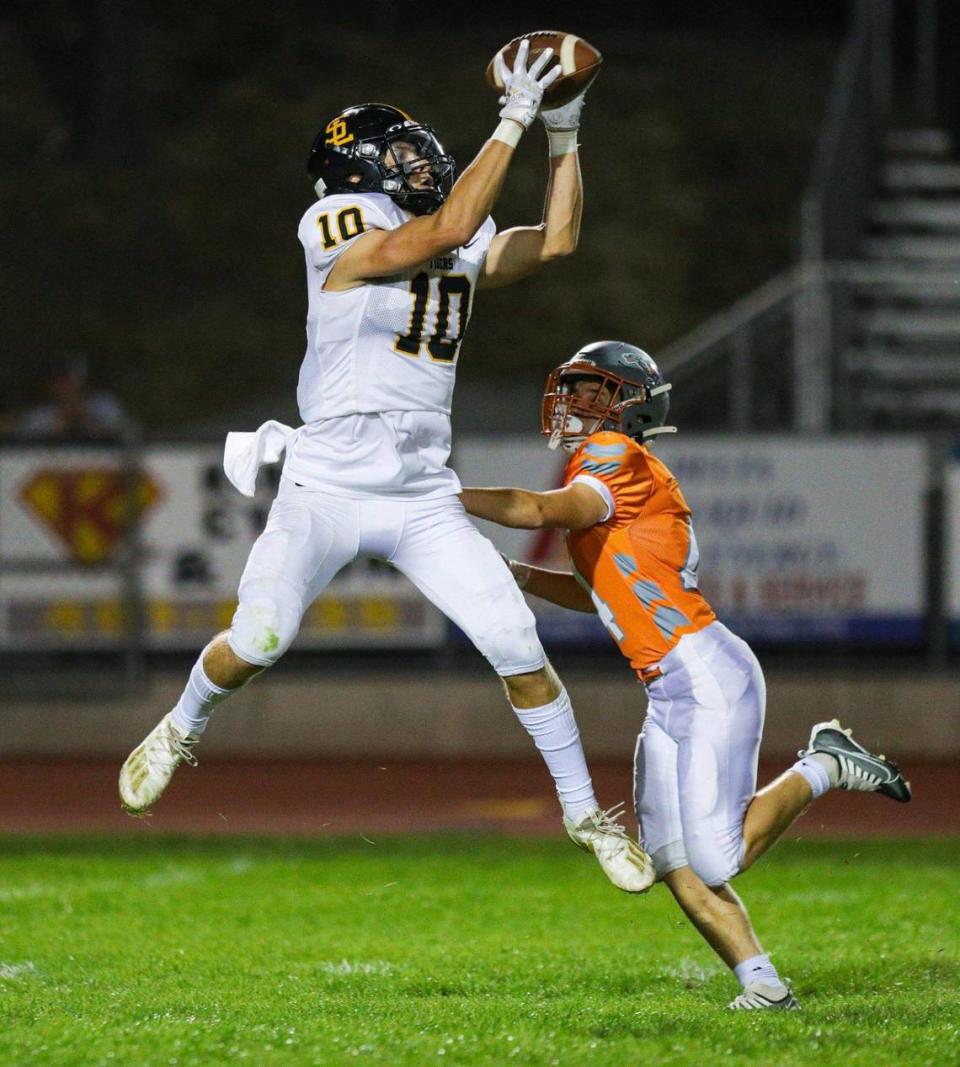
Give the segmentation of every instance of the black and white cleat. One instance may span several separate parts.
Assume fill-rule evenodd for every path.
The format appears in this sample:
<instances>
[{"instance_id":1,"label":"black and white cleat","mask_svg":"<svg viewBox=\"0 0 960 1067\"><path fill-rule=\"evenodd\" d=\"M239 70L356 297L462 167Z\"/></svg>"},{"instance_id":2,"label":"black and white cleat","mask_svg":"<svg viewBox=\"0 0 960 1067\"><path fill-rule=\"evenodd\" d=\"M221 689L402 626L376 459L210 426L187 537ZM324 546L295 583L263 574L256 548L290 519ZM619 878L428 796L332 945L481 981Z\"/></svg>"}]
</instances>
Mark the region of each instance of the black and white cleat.
<instances>
[{"instance_id":1,"label":"black and white cleat","mask_svg":"<svg viewBox=\"0 0 960 1067\"><path fill-rule=\"evenodd\" d=\"M837 759L840 769L840 788L852 791L877 792L903 803L911 799L911 789L897 764L881 755L873 755L851 737L851 730L842 728L837 719L815 725L812 729L807 749L797 753L802 758L815 752L826 753Z\"/></svg>"}]
</instances>

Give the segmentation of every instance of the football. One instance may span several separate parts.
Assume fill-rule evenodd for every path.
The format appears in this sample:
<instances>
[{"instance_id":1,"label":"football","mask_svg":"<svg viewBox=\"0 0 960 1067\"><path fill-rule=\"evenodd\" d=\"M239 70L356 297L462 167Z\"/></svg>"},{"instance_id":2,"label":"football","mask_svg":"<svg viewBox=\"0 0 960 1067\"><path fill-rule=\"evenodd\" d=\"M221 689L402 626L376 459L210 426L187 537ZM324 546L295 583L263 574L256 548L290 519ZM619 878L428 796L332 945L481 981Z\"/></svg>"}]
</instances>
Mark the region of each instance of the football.
<instances>
[{"instance_id":1,"label":"football","mask_svg":"<svg viewBox=\"0 0 960 1067\"><path fill-rule=\"evenodd\" d=\"M486 78L489 85L499 92L503 89L502 83L497 77L495 67L496 56L502 54L508 67L512 68L520 42L524 39L530 39L528 66L547 48L552 48L561 65L562 73L545 91L543 101L544 108L557 108L569 102L591 85L599 70L602 60L601 53L584 39L562 31L535 31L514 38L491 59L486 71Z\"/></svg>"}]
</instances>

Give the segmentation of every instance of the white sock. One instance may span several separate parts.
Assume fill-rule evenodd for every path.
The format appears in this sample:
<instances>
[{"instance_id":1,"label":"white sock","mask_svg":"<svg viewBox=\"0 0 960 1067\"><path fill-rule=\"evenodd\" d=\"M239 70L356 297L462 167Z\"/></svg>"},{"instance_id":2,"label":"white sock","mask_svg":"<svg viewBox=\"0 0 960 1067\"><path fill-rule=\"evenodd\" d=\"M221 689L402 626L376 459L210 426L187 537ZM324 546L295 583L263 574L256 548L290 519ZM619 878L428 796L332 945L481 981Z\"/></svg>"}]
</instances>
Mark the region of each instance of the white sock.
<instances>
[{"instance_id":1,"label":"white sock","mask_svg":"<svg viewBox=\"0 0 960 1067\"><path fill-rule=\"evenodd\" d=\"M537 708L523 709L514 708L517 717L527 730L544 759L555 781L558 794L565 816L575 822L586 810L598 807L570 700L564 688L557 697L552 703Z\"/></svg>"},{"instance_id":2,"label":"white sock","mask_svg":"<svg viewBox=\"0 0 960 1067\"><path fill-rule=\"evenodd\" d=\"M185 689L173 711L173 720L182 731L199 736L203 733L216 706L234 691L221 688L210 681L203 668L203 652L191 672Z\"/></svg>"},{"instance_id":3,"label":"white sock","mask_svg":"<svg viewBox=\"0 0 960 1067\"><path fill-rule=\"evenodd\" d=\"M776 969L766 954L760 954L743 961L734 967L734 972L744 989L750 984L757 981L773 984L783 984Z\"/></svg>"},{"instance_id":4,"label":"white sock","mask_svg":"<svg viewBox=\"0 0 960 1067\"><path fill-rule=\"evenodd\" d=\"M811 787L814 800L832 788L836 788L839 784L839 764L835 758L827 753L815 752L801 758L790 769L803 777Z\"/></svg>"}]
</instances>

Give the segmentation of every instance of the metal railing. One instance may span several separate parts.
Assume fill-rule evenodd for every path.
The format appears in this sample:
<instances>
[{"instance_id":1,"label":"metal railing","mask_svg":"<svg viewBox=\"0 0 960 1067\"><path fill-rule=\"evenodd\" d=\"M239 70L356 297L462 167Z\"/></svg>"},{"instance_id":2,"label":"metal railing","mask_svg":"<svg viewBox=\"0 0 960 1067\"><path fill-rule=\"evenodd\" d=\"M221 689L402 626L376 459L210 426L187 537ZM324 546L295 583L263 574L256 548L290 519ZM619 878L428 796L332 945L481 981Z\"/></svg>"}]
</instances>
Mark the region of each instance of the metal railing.
<instances>
[{"instance_id":1,"label":"metal railing","mask_svg":"<svg viewBox=\"0 0 960 1067\"><path fill-rule=\"evenodd\" d=\"M890 118L892 79L891 32L893 0L858 0L853 10L850 29L836 67L824 122L818 142L810 182L802 204L801 256L804 263L855 257L871 191L881 136Z\"/></svg>"},{"instance_id":2,"label":"metal railing","mask_svg":"<svg viewBox=\"0 0 960 1067\"><path fill-rule=\"evenodd\" d=\"M785 322L792 332L796 300L803 287L804 269L795 267L778 275L722 312L709 319L690 333L657 353L657 359L667 378L673 383L678 399L686 392L694 402L702 372L718 362L725 362L726 369L724 374L727 408L727 424L738 432L756 429L758 407L755 401L761 378L770 362L781 365L790 354L771 341L781 336L780 328ZM715 392L715 385L709 381L705 387Z\"/></svg>"},{"instance_id":3,"label":"metal railing","mask_svg":"<svg viewBox=\"0 0 960 1067\"><path fill-rule=\"evenodd\" d=\"M674 386L677 403L698 403L698 391L716 394L718 380L723 382L727 394L725 426L736 431L789 430L818 433L859 428L849 419L858 402L849 374L845 373L843 357L857 336L857 302L876 301L886 288L899 285L921 286L931 291L956 289L957 273L949 268L908 269L897 265L856 261L810 263L787 270L656 354L662 369ZM778 392L779 404L769 403L770 392ZM811 361L811 348L824 357Z\"/></svg>"},{"instance_id":4,"label":"metal railing","mask_svg":"<svg viewBox=\"0 0 960 1067\"><path fill-rule=\"evenodd\" d=\"M773 422L803 432L827 433L832 428L837 378L835 357L849 323L837 323L831 285L845 274L855 256L871 193L882 133L890 117L892 68L891 28L894 0L856 0L847 37L838 60L809 186L802 204L801 264L779 275L658 354L668 375L683 385L718 362L727 361L728 424L738 430L754 428L760 379L766 377L765 391L770 387L767 364L782 385L785 365L790 366L787 404L774 407Z\"/></svg>"},{"instance_id":5,"label":"metal railing","mask_svg":"<svg viewBox=\"0 0 960 1067\"><path fill-rule=\"evenodd\" d=\"M800 431L823 432L830 428L837 347L831 344L830 325L832 316L827 282L820 268L823 262L855 258L871 197L882 135L890 118L892 79L891 29L894 0L858 0L853 12L851 26L836 69L826 117L816 151L811 180L801 206L801 258L806 274L797 310L794 359L794 425Z\"/></svg>"}]
</instances>

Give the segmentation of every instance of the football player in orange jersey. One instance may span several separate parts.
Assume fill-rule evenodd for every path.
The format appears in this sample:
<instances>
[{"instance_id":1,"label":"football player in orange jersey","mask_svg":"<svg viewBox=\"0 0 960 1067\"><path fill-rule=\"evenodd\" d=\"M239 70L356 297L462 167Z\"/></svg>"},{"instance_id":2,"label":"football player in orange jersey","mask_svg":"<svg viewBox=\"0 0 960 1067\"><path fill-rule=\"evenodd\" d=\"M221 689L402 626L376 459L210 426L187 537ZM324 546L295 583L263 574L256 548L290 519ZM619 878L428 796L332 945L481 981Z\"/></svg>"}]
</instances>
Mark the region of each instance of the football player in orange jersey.
<instances>
[{"instance_id":1,"label":"football player in orange jersey","mask_svg":"<svg viewBox=\"0 0 960 1067\"><path fill-rule=\"evenodd\" d=\"M814 799L831 788L878 792L905 803L911 792L896 764L868 752L834 721L816 724L798 762L765 788L756 792L757 761L765 708L765 685L760 665L749 646L719 622L698 587L699 554L689 508L671 471L651 451L650 438L675 429L665 426L670 389L649 354L624 342L595 342L551 373L543 399L542 432L571 454L562 489L540 493L517 489L463 489L462 500L468 513L512 528L565 528L574 573L555 572L511 561L513 576L525 591L570 609L598 613L647 690L648 708L635 756L635 800L642 844L684 912L740 981L744 991L729 1005L735 1009L797 1009L798 1003L763 950L729 880L755 862Z\"/></svg>"}]
</instances>

